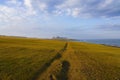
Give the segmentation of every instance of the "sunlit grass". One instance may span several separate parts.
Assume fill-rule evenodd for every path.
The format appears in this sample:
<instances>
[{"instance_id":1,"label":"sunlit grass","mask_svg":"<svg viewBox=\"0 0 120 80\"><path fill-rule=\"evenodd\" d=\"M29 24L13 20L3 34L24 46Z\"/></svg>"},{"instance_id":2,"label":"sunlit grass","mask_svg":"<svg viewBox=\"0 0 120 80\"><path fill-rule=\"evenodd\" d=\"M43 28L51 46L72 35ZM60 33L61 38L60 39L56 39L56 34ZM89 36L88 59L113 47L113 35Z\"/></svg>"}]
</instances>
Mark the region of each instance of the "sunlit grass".
<instances>
[{"instance_id":1,"label":"sunlit grass","mask_svg":"<svg viewBox=\"0 0 120 80\"><path fill-rule=\"evenodd\" d=\"M32 79L39 70L40 69L55 56L60 49L64 46L64 42L60 41L43 40L37 39L18 38L8 37L1 37L0 40L0 80L32 80Z\"/></svg>"},{"instance_id":2,"label":"sunlit grass","mask_svg":"<svg viewBox=\"0 0 120 80\"><path fill-rule=\"evenodd\" d=\"M120 48L113 47L101 45L86 43L72 43L72 46L75 50L75 52L78 57L82 67L81 68L81 74L85 76L87 80L119 80L120 78Z\"/></svg>"},{"instance_id":3,"label":"sunlit grass","mask_svg":"<svg viewBox=\"0 0 120 80\"><path fill-rule=\"evenodd\" d=\"M58 80L63 79L63 80L66 79L70 80L74 78L74 79L87 80L120 80L120 48L107 46L103 45L86 43L82 42L68 42L67 46L65 43L67 42L63 41L55 40L37 39L27 38L7 37L0 37L0 80L36 80L38 76L40 79L41 80L41 76L46 78L46 76L39 75L44 73L46 73L48 68L48 73L49 71L60 70L58 71L54 71L59 75L55 76ZM58 65L61 64L62 66ZM61 51L61 53L58 52ZM50 73L45 74L46 75ZM58 64L57 66L55 65Z\"/></svg>"}]
</instances>

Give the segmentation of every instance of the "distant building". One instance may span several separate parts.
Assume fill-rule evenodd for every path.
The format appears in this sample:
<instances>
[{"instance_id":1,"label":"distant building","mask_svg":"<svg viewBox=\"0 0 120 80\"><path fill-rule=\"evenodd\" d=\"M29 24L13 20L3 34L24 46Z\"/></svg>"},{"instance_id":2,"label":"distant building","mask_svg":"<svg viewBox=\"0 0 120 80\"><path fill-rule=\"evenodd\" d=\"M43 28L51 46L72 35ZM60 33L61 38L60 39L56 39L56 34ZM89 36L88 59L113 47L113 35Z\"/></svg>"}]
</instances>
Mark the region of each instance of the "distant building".
<instances>
[{"instance_id":1,"label":"distant building","mask_svg":"<svg viewBox=\"0 0 120 80\"><path fill-rule=\"evenodd\" d=\"M58 37L54 37L51 39L55 39L64 40L69 40L65 37L61 37L57 36Z\"/></svg>"},{"instance_id":2,"label":"distant building","mask_svg":"<svg viewBox=\"0 0 120 80\"><path fill-rule=\"evenodd\" d=\"M76 39L71 39L64 37L56 36L58 37L53 37L52 39L60 40L71 41L79 41Z\"/></svg>"}]
</instances>

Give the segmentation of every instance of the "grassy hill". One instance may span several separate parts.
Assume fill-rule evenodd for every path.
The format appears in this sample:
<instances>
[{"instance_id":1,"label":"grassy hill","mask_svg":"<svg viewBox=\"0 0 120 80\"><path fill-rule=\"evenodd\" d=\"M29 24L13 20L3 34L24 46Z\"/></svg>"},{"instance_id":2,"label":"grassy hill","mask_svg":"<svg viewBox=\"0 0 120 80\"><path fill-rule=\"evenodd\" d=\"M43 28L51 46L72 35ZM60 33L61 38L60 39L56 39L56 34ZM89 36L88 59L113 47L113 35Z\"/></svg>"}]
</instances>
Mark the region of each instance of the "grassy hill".
<instances>
[{"instance_id":1,"label":"grassy hill","mask_svg":"<svg viewBox=\"0 0 120 80\"><path fill-rule=\"evenodd\" d=\"M68 42L56 40L35 39L29 38L6 37L2 36L1 35L0 40L0 80L120 80L120 48L113 47L95 44L86 43L80 42Z\"/></svg>"}]
</instances>

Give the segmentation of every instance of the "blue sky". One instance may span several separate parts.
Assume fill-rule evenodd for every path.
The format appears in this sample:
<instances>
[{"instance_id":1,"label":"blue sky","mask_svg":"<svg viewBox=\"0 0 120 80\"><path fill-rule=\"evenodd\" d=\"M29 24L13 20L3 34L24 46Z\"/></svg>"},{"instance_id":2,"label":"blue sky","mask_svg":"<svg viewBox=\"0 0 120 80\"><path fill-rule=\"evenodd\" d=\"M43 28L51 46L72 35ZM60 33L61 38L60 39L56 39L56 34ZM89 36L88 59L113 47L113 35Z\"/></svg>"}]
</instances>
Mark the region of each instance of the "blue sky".
<instances>
[{"instance_id":1,"label":"blue sky","mask_svg":"<svg viewBox=\"0 0 120 80\"><path fill-rule=\"evenodd\" d=\"M32 37L45 38L50 38L54 36L58 36L71 38L78 39L116 39L120 38L120 0L0 0L0 35L20 36Z\"/></svg>"}]
</instances>

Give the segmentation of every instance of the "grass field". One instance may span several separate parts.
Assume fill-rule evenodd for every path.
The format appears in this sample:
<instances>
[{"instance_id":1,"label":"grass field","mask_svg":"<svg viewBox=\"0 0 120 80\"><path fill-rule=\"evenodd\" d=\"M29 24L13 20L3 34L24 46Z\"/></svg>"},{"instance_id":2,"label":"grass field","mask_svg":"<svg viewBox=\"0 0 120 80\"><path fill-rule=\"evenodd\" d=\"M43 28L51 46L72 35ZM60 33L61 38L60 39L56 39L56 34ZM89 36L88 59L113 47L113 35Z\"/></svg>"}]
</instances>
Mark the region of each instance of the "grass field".
<instances>
[{"instance_id":1,"label":"grass field","mask_svg":"<svg viewBox=\"0 0 120 80\"><path fill-rule=\"evenodd\" d=\"M38 74L46 67L45 65L49 64L50 60L61 50L64 45L65 42L59 41L44 40L34 39L21 38L7 37L0 37L0 80L31 80Z\"/></svg>"},{"instance_id":2,"label":"grass field","mask_svg":"<svg viewBox=\"0 0 120 80\"><path fill-rule=\"evenodd\" d=\"M120 48L107 46L103 45L94 44L79 42L68 42L56 40L35 39L30 38L26 38L6 37L0 37L0 80L120 80Z\"/></svg>"},{"instance_id":3,"label":"grass field","mask_svg":"<svg viewBox=\"0 0 120 80\"><path fill-rule=\"evenodd\" d=\"M94 44L82 43L72 43L73 49L75 50L75 54L76 54L80 62L81 68L80 73L81 71L81 76L82 74L85 78L85 80L120 80L120 48L113 47L101 45Z\"/></svg>"}]
</instances>

